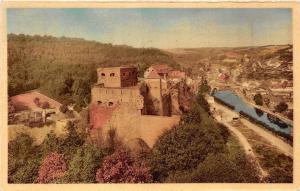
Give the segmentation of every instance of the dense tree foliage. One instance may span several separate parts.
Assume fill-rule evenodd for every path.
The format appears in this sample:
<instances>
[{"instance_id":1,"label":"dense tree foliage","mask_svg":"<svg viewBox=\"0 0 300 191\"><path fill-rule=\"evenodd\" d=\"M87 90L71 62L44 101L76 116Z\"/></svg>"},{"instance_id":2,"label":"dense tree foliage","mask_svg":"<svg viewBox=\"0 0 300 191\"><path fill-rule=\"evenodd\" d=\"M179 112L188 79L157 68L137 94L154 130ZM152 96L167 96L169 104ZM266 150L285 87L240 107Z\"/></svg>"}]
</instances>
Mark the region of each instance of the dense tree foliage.
<instances>
[{"instance_id":1,"label":"dense tree foliage","mask_svg":"<svg viewBox=\"0 0 300 191\"><path fill-rule=\"evenodd\" d=\"M133 158L128 151L124 150L125 149L122 149L118 150L113 154L105 158L100 168L97 170L96 177L97 182L104 183L144 183L151 182L152 180L152 176L150 172L150 168L146 166L143 162L136 158Z\"/></svg>"},{"instance_id":2,"label":"dense tree foliage","mask_svg":"<svg viewBox=\"0 0 300 191\"><path fill-rule=\"evenodd\" d=\"M56 153L63 154L66 161L68 163L79 148L83 145L85 141L83 136L77 133L75 124L70 123L67 127L67 132L65 136L61 137L56 136L53 132L49 133L41 145L35 145L33 139L29 135L25 134L20 134L13 140L8 143L8 155L9 159L8 166L8 178L10 183L33 183L37 179L38 175L38 171L42 161L45 157L51 153Z\"/></svg>"},{"instance_id":3,"label":"dense tree foliage","mask_svg":"<svg viewBox=\"0 0 300 191\"><path fill-rule=\"evenodd\" d=\"M39 146L35 146L33 145L34 141L29 135L25 134L20 134L13 140L8 142L8 182L11 183L32 183L37 178L38 172L38 168L40 163L41 157L40 150Z\"/></svg>"},{"instance_id":4,"label":"dense tree foliage","mask_svg":"<svg viewBox=\"0 0 300 191\"><path fill-rule=\"evenodd\" d=\"M64 178L66 182L73 183L91 183L96 182L95 175L96 177L96 171L98 168L102 159L105 154L103 153L104 151L92 145L87 144L83 146L79 148L78 148L76 152L72 158L69 165L69 170L68 170L65 178Z\"/></svg>"},{"instance_id":5,"label":"dense tree foliage","mask_svg":"<svg viewBox=\"0 0 300 191\"><path fill-rule=\"evenodd\" d=\"M252 182L259 182L257 175L256 177L256 172L252 165L247 161L243 155L239 155L235 158L230 158L228 154L223 153L219 153L214 155L210 154L203 162L198 165L195 171L193 171L191 182L204 182L202 183L216 182L220 183L229 182L234 183L243 182L247 183Z\"/></svg>"},{"instance_id":6,"label":"dense tree foliage","mask_svg":"<svg viewBox=\"0 0 300 191\"><path fill-rule=\"evenodd\" d=\"M201 122L193 121L190 124L190 120L186 121L186 123L175 128L161 137L155 145L153 149L152 155L150 161L151 167L152 165L154 179L157 181L163 181L167 176L171 174L175 171L186 171L195 168L198 164L204 160L209 153L213 153L215 154L221 152L225 149L225 144L228 136L227 129L216 124L212 119L207 116L203 117Z\"/></svg>"}]
</instances>

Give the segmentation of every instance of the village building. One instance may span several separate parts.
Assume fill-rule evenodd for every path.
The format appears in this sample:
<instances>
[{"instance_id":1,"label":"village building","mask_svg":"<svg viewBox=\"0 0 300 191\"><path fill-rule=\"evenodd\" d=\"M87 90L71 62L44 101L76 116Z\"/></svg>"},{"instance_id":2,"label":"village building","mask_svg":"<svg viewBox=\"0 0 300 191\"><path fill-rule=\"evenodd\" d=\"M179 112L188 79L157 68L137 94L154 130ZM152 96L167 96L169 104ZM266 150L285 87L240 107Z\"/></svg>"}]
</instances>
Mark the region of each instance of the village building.
<instances>
[{"instance_id":1,"label":"village building","mask_svg":"<svg viewBox=\"0 0 300 191\"><path fill-rule=\"evenodd\" d=\"M218 78L219 81L222 82L227 82L227 81L229 78L229 76L225 73L219 73Z\"/></svg>"},{"instance_id":2,"label":"village building","mask_svg":"<svg viewBox=\"0 0 300 191\"><path fill-rule=\"evenodd\" d=\"M10 97L9 100L9 104L13 109L13 116L9 116L9 122L12 123L23 123L30 126L41 126L46 123L47 117L48 117L52 114L59 113L59 109L61 105L60 103L46 96L35 90L33 91L27 92L25 93Z\"/></svg>"},{"instance_id":3,"label":"village building","mask_svg":"<svg viewBox=\"0 0 300 191\"><path fill-rule=\"evenodd\" d=\"M146 70L144 74L144 78L160 78L166 80L168 79L169 71L170 73L173 69L169 66L166 64L162 64L158 65L154 65L150 67Z\"/></svg>"},{"instance_id":4,"label":"village building","mask_svg":"<svg viewBox=\"0 0 300 191\"><path fill-rule=\"evenodd\" d=\"M162 64L158 65L154 65L150 67L145 71L144 76L145 79L157 79L159 78L165 80L178 81L182 80L186 78L186 76L185 72L177 70L175 70L171 67L166 64Z\"/></svg>"},{"instance_id":5,"label":"village building","mask_svg":"<svg viewBox=\"0 0 300 191\"><path fill-rule=\"evenodd\" d=\"M150 67L145 71L144 76L144 80L148 87L149 87L151 96L155 99L155 105L159 106L158 107L158 114L161 115L170 115L171 112L169 108L168 110L169 104L170 104L174 113L178 113L179 111L178 101L178 92L175 88L171 90L171 86L183 80L187 80L185 72L177 70L175 70L171 67L166 64L161 64L159 65L154 65Z\"/></svg>"}]
</instances>

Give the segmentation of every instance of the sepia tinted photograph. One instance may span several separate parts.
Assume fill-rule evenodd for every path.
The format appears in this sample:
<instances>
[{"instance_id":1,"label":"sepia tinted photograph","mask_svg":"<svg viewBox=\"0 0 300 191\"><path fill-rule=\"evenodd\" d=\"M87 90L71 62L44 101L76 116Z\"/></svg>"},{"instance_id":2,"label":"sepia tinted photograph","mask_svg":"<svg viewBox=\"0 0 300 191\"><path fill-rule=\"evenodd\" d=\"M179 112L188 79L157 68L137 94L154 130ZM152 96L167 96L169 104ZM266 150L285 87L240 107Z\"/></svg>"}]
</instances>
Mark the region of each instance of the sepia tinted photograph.
<instances>
[{"instance_id":1,"label":"sepia tinted photograph","mask_svg":"<svg viewBox=\"0 0 300 191\"><path fill-rule=\"evenodd\" d=\"M6 8L7 62L7 101L8 159L7 184L55 184L156 183L293 183L293 61L292 8L144 8L40 8Z\"/></svg>"}]
</instances>

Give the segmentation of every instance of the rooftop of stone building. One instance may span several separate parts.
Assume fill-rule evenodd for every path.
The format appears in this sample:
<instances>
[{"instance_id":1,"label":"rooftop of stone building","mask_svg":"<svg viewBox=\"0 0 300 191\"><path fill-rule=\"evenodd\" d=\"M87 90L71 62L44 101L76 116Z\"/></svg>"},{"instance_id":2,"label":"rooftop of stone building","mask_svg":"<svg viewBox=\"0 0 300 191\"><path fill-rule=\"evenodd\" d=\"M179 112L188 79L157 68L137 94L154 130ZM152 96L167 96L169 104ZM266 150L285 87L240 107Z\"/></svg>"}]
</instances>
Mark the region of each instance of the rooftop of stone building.
<instances>
[{"instance_id":1,"label":"rooftop of stone building","mask_svg":"<svg viewBox=\"0 0 300 191\"><path fill-rule=\"evenodd\" d=\"M92 85L92 88L95 87L106 89L133 89L131 90L135 89L139 89L139 82L136 86L132 86L122 87L104 87L100 84L96 84Z\"/></svg>"},{"instance_id":2,"label":"rooftop of stone building","mask_svg":"<svg viewBox=\"0 0 300 191\"><path fill-rule=\"evenodd\" d=\"M21 111L22 110L36 110L40 108L42 106L38 106L36 102L35 104L35 99L38 99L41 104L45 103L43 102L48 102L50 108L59 108L61 105L61 103L60 103L55 100L50 98L45 95L42 94L36 90L32 90L34 91L31 91L17 95L10 97L11 100L13 105Z\"/></svg>"},{"instance_id":3,"label":"rooftop of stone building","mask_svg":"<svg viewBox=\"0 0 300 191\"><path fill-rule=\"evenodd\" d=\"M173 68L166 64L158 64L156 65L151 66L159 73L167 73L171 71L172 69Z\"/></svg>"},{"instance_id":4,"label":"rooftop of stone building","mask_svg":"<svg viewBox=\"0 0 300 191\"><path fill-rule=\"evenodd\" d=\"M112 67L99 67L96 69L107 69L111 68L112 69L116 69L121 68L119 69L124 68L137 68L133 66L114 66Z\"/></svg>"}]
</instances>

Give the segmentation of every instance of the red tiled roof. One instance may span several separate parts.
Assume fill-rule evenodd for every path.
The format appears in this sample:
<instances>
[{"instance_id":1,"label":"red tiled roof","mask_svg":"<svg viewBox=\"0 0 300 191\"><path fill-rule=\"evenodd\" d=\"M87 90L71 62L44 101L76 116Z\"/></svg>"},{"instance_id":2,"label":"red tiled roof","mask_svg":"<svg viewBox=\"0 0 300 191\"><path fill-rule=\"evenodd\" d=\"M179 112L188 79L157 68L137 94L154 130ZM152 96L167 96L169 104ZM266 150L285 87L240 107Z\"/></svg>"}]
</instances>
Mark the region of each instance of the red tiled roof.
<instances>
[{"instance_id":1,"label":"red tiled roof","mask_svg":"<svg viewBox=\"0 0 300 191\"><path fill-rule=\"evenodd\" d=\"M147 77L148 78L161 78L161 77L155 70L151 70L153 71L150 71Z\"/></svg>"},{"instance_id":2,"label":"red tiled roof","mask_svg":"<svg viewBox=\"0 0 300 191\"><path fill-rule=\"evenodd\" d=\"M158 65L154 65L152 66L154 70L155 69L157 72L158 73L167 73L172 70L172 68L166 64L160 64Z\"/></svg>"},{"instance_id":3,"label":"red tiled roof","mask_svg":"<svg viewBox=\"0 0 300 191\"><path fill-rule=\"evenodd\" d=\"M186 77L185 72L180 71L176 70L172 71L170 71L168 77L171 78L178 78L182 79Z\"/></svg>"},{"instance_id":4,"label":"red tiled roof","mask_svg":"<svg viewBox=\"0 0 300 191\"><path fill-rule=\"evenodd\" d=\"M34 101L35 98L39 98L39 103L48 102L50 106L50 108L59 108L61 105L62 104L42 94L37 91L32 91L30 92L29 92L10 97L12 103L17 109L18 110L32 110L40 108Z\"/></svg>"},{"instance_id":5,"label":"red tiled roof","mask_svg":"<svg viewBox=\"0 0 300 191\"><path fill-rule=\"evenodd\" d=\"M223 73L219 74L218 79L222 81L224 81L228 79L230 77L226 74Z\"/></svg>"}]
</instances>

